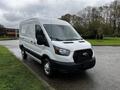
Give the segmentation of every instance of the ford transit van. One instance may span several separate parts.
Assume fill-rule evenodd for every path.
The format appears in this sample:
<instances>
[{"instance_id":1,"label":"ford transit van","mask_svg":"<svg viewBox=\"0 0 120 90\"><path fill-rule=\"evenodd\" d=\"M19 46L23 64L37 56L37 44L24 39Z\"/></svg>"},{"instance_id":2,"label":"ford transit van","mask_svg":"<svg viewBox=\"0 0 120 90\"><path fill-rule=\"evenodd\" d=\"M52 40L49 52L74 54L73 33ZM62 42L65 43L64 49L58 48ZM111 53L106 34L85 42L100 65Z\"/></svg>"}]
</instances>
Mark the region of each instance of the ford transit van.
<instances>
[{"instance_id":1,"label":"ford transit van","mask_svg":"<svg viewBox=\"0 0 120 90\"><path fill-rule=\"evenodd\" d=\"M28 55L32 56L34 59L35 60L43 65L43 67L45 75L49 76L53 75L55 71L69 72L74 71L86 70L94 67L95 65L96 60L94 54L94 52L90 43L83 39L70 24L65 21L64 21L57 19L47 19L31 18L33 19L26 20L20 23L20 35L19 44L21 51L23 59L26 59Z\"/></svg>"}]
</instances>

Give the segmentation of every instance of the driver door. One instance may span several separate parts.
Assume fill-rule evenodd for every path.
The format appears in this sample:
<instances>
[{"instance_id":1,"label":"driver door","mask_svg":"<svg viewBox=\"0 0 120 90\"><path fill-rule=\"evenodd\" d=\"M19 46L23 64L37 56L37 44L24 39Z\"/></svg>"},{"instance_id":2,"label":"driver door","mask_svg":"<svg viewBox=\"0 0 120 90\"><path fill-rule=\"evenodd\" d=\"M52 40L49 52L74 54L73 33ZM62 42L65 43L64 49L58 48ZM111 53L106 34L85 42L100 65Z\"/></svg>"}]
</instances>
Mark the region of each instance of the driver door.
<instances>
[{"instance_id":1,"label":"driver door","mask_svg":"<svg viewBox=\"0 0 120 90\"><path fill-rule=\"evenodd\" d=\"M44 38L45 42L47 42L47 40L40 25L35 25L35 38L36 38L36 42L35 42L35 50L37 52L37 54L40 54L41 55L43 50L45 49L46 45L43 43L40 44L40 42L42 42L42 41L40 41L40 40L44 40L39 38L39 40L38 40L38 37L41 37ZM38 42L39 41L39 42Z\"/></svg>"}]
</instances>

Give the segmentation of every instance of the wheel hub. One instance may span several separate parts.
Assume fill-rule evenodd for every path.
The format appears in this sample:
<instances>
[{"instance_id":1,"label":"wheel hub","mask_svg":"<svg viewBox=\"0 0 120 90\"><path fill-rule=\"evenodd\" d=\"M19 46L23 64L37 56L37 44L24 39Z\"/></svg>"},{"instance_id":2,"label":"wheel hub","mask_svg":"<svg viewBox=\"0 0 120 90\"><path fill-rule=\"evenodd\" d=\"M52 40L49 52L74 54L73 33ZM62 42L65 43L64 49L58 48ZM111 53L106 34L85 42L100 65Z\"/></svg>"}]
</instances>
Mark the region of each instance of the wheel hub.
<instances>
[{"instance_id":1,"label":"wheel hub","mask_svg":"<svg viewBox=\"0 0 120 90\"><path fill-rule=\"evenodd\" d=\"M46 63L44 66L45 73L48 75L49 73L50 75L50 67L49 63Z\"/></svg>"}]
</instances>

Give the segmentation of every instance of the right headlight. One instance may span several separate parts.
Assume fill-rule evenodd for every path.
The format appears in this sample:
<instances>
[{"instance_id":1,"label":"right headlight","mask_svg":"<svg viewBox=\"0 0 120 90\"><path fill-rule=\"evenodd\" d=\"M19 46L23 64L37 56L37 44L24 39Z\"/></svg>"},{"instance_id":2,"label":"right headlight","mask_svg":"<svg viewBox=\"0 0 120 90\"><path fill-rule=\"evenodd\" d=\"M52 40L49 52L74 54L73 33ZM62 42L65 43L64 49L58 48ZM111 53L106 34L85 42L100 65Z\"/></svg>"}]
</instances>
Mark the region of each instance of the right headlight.
<instances>
[{"instance_id":1,"label":"right headlight","mask_svg":"<svg viewBox=\"0 0 120 90\"><path fill-rule=\"evenodd\" d=\"M55 46L54 47L55 53L59 55L68 56L69 56L70 52L70 50L65 49Z\"/></svg>"}]
</instances>

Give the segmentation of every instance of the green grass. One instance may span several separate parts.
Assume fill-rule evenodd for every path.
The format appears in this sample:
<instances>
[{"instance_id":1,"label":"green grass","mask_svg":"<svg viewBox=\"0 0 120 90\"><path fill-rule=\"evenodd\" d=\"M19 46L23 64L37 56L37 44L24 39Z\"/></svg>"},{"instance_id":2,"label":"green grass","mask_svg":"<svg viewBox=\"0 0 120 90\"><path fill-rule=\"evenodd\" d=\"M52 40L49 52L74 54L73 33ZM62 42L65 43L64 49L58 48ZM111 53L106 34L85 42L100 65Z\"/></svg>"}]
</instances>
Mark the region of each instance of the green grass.
<instances>
[{"instance_id":1,"label":"green grass","mask_svg":"<svg viewBox=\"0 0 120 90\"><path fill-rule=\"evenodd\" d=\"M1 38L0 36L0 41L3 40L13 40L17 38L11 38L13 37L9 38L11 37Z\"/></svg>"},{"instance_id":2,"label":"green grass","mask_svg":"<svg viewBox=\"0 0 120 90\"><path fill-rule=\"evenodd\" d=\"M91 39L86 40L89 41L92 45L99 46L120 46L120 38L104 38L103 40Z\"/></svg>"},{"instance_id":3,"label":"green grass","mask_svg":"<svg viewBox=\"0 0 120 90\"><path fill-rule=\"evenodd\" d=\"M45 89L42 85L41 81L38 80L24 65L11 53L10 53L8 49L2 46L0 46L0 90L45 90Z\"/></svg>"}]
</instances>

